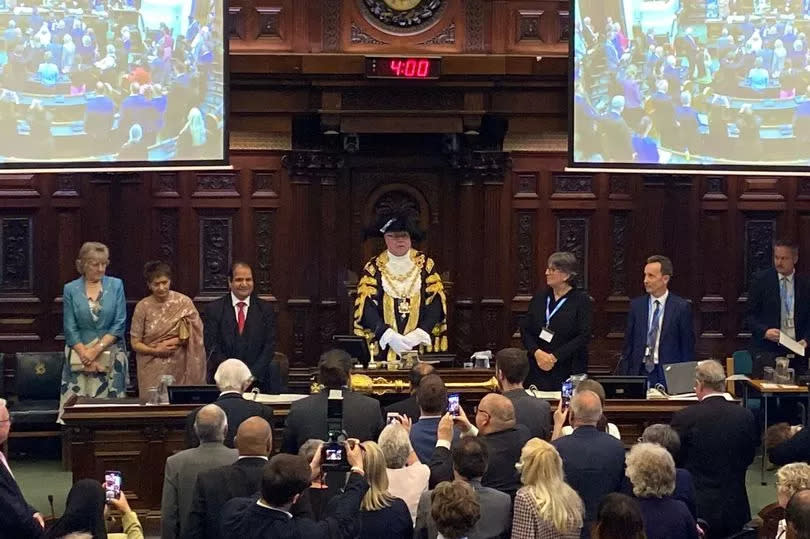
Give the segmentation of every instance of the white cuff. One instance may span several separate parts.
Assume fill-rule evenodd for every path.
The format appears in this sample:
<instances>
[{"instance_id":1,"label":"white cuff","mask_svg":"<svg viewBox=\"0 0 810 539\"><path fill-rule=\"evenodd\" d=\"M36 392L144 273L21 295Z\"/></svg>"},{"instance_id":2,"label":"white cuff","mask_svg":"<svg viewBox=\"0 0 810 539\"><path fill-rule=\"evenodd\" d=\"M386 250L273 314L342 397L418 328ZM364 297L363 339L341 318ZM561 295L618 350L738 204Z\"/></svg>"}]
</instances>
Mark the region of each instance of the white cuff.
<instances>
[{"instance_id":1,"label":"white cuff","mask_svg":"<svg viewBox=\"0 0 810 539\"><path fill-rule=\"evenodd\" d=\"M432 342L429 334L421 328L416 328L407 335L417 338L420 343L429 346Z\"/></svg>"},{"instance_id":2,"label":"white cuff","mask_svg":"<svg viewBox=\"0 0 810 539\"><path fill-rule=\"evenodd\" d=\"M461 433L460 437L462 438L469 437L474 437L478 436L479 432L478 428L474 425L471 425L469 430L465 433Z\"/></svg>"},{"instance_id":3,"label":"white cuff","mask_svg":"<svg viewBox=\"0 0 810 539\"><path fill-rule=\"evenodd\" d=\"M451 442L446 440L444 440L438 439L436 443L436 447L442 447L447 449L450 450L451 446Z\"/></svg>"},{"instance_id":4,"label":"white cuff","mask_svg":"<svg viewBox=\"0 0 810 539\"><path fill-rule=\"evenodd\" d=\"M380 348L383 349L387 348L392 338L398 334L392 328L388 328L383 334L379 340Z\"/></svg>"}]
</instances>

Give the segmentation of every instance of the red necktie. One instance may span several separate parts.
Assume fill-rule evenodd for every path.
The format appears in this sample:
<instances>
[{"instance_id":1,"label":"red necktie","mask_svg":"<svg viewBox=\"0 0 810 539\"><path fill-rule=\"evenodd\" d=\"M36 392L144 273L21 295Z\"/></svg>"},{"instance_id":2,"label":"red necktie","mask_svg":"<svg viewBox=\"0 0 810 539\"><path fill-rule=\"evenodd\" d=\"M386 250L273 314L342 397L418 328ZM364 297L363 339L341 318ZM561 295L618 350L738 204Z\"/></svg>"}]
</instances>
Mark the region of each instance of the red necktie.
<instances>
[{"instance_id":1,"label":"red necktie","mask_svg":"<svg viewBox=\"0 0 810 539\"><path fill-rule=\"evenodd\" d=\"M246 304L243 302L237 302L238 311L237 320L238 327L238 331L240 335L243 333L245 322L245 310Z\"/></svg>"}]
</instances>

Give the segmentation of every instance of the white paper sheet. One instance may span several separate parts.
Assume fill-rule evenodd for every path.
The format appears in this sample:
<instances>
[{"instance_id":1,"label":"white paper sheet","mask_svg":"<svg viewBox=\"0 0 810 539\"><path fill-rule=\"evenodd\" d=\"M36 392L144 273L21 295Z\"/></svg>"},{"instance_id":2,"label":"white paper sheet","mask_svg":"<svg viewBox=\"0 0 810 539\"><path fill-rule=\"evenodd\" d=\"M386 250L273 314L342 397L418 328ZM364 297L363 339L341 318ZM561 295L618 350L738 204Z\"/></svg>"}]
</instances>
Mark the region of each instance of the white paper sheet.
<instances>
[{"instance_id":1,"label":"white paper sheet","mask_svg":"<svg viewBox=\"0 0 810 539\"><path fill-rule=\"evenodd\" d=\"M803 357L805 354L805 346L802 345L782 332L780 332L779 343L782 346Z\"/></svg>"}]
</instances>

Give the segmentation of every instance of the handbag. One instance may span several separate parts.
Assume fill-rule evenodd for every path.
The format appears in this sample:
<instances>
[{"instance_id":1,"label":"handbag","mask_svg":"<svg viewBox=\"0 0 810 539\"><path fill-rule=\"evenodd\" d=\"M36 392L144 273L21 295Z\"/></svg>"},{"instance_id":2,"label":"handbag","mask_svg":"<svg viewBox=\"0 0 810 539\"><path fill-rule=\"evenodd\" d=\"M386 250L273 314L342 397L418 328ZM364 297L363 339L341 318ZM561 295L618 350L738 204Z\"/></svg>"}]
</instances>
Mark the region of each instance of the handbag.
<instances>
[{"instance_id":1,"label":"handbag","mask_svg":"<svg viewBox=\"0 0 810 539\"><path fill-rule=\"evenodd\" d=\"M80 356L75 350L71 349L69 357L70 368L72 372L110 372L112 365L112 356L110 351L106 350L100 353L96 358L94 362L96 366L96 370L89 370L81 360ZM85 346L93 346L98 343L98 339L93 340Z\"/></svg>"},{"instance_id":2,"label":"handbag","mask_svg":"<svg viewBox=\"0 0 810 539\"><path fill-rule=\"evenodd\" d=\"M180 318L178 322L178 337L180 341L184 343L188 341L190 337L190 331L188 325L188 323L185 318Z\"/></svg>"}]
</instances>

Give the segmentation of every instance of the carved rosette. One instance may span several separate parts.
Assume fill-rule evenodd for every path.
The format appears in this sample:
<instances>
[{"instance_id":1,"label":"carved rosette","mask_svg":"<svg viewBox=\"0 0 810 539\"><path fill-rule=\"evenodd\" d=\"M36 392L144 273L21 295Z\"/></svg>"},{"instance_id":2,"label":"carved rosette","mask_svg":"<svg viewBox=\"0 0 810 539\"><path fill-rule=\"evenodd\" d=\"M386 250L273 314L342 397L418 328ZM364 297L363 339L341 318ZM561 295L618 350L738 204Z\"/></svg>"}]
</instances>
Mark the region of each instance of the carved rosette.
<instances>
[{"instance_id":1,"label":"carved rosette","mask_svg":"<svg viewBox=\"0 0 810 539\"><path fill-rule=\"evenodd\" d=\"M443 0L419 0L411 9L401 10L393 9L383 0L357 0L366 20L378 29L385 32L394 34L403 33L411 34L416 31L425 30L437 22L446 8L447 1Z\"/></svg>"}]
</instances>

